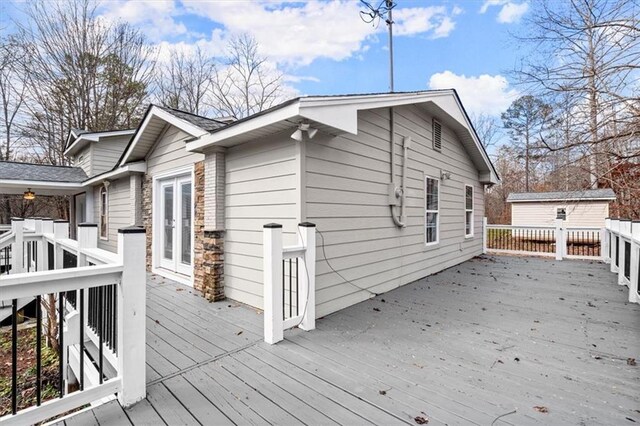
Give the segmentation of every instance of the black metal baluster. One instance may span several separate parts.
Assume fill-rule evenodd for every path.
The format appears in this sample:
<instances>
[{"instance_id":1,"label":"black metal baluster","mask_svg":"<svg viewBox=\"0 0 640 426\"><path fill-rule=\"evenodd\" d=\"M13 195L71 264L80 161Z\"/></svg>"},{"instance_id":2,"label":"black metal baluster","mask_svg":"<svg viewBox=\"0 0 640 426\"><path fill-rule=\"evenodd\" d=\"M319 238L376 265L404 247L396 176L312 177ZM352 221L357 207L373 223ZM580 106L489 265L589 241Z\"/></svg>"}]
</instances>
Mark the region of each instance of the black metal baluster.
<instances>
[{"instance_id":1,"label":"black metal baluster","mask_svg":"<svg viewBox=\"0 0 640 426\"><path fill-rule=\"evenodd\" d=\"M59 347L59 396L61 399L64 395L64 379L63 375L64 371L64 367L63 363L64 359L64 333L63 329L64 313L64 299L63 301L64 292L60 292L58 296L59 301L59 308L58 331L59 337L58 341Z\"/></svg>"},{"instance_id":2,"label":"black metal baluster","mask_svg":"<svg viewBox=\"0 0 640 426\"><path fill-rule=\"evenodd\" d=\"M285 312L285 302L286 298L285 293L285 264L286 260L284 258L282 261L282 313L283 321L286 317Z\"/></svg>"},{"instance_id":3,"label":"black metal baluster","mask_svg":"<svg viewBox=\"0 0 640 426\"><path fill-rule=\"evenodd\" d=\"M300 302L299 291L299 269L298 258L296 258L296 315L299 315L299 306Z\"/></svg>"},{"instance_id":4,"label":"black metal baluster","mask_svg":"<svg viewBox=\"0 0 640 426\"><path fill-rule=\"evenodd\" d=\"M117 332L118 328L117 326L118 322L118 301L117 294L118 288L117 284L113 284L114 294L114 325L113 330L114 350L117 355L118 351L117 340L118 336Z\"/></svg>"},{"instance_id":5,"label":"black metal baluster","mask_svg":"<svg viewBox=\"0 0 640 426\"><path fill-rule=\"evenodd\" d=\"M99 331L99 383L102 384L103 382L103 326L104 299L104 287L99 287L98 294L98 307L99 311L98 318L98 324L97 328Z\"/></svg>"},{"instance_id":6,"label":"black metal baluster","mask_svg":"<svg viewBox=\"0 0 640 426\"><path fill-rule=\"evenodd\" d=\"M42 316L41 301L41 297L39 294L36 298L36 392L37 406L41 406L41 354L42 332Z\"/></svg>"},{"instance_id":7,"label":"black metal baluster","mask_svg":"<svg viewBox=\"0 0 640 426\"><path fill-rule=\"evenodd\" d=\"M105 312L105 339L108 347L111 349L111 341L110 337L111 323L111 285L105 287L106 295Z\"/></svg>"},{"instance_id":8,"label":"black metal baluster","mask_svg":"<svg viewBox=\"0 0 640 426\"><path fill-rule=\"evenodd\" d=\"M12 374L12 387L11 391L12 405L12 413L16 415L17 409L17 319L17 299L13 299L12 302Z\"/></svg>"},{"instance_id":9,"label":"black metal baluster","mask_svg":"<svg viewBox=\"0 0 640 426\"><path fill-rule=\"evenodd\" d=\"M79 359L80 365L79 369L80 371L79 386L81 391L84 390L84 353L85 349L84 342L84 330L85 324L84 318L85 314L84 297L84 289L79 289L79 299L80 329L79 337L80 341L80 354Z\"/></svg>"},{"instance_id":10,"label":"black metal baluster","mask_svg":"<svg viewBox=\"0 0 640 426\"><path fill-rule=\"evenodd\" d=\"M292 317L292 260L290 257L289 262L289 317Z\"/></svg>"}]
</instances>

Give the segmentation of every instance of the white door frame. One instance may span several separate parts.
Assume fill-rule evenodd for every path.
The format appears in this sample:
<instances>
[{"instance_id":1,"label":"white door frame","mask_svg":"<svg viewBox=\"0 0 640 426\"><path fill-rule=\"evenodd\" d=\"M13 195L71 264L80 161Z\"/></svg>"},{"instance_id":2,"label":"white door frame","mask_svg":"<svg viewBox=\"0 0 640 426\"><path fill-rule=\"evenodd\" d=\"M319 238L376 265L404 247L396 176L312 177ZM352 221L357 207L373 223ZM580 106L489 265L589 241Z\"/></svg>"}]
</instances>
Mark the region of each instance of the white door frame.
<instances>
[{"instance_id":1,"label":"white door frame","mask_svg":"<svg viewBox=\"0 0 640 426\"><path fill-rule=\"evenodd\" d=\"M165 277L193 287L194 267L194 238L195 222L194 217L195 209L194 205L195 199L195 186L194 165L180 168L154 175L152 181L152 245L152 272ZM190 267L183 267L179 273L163 268L161 260L163 247L162 246L162 238L163 226L162 222L163 212L159 210L162 207L161 200L162 195L159 189L163 180L180 178L181 177L188 177L191 182L191 198L192 202L191 221L191 263ZM174 205L179 194L179 191L174 191ZM174 219L178 219L177 214L179 213L174 207ZM179 255L179 253L174 253L174 257Z\"/></svg>"}]
</instances>

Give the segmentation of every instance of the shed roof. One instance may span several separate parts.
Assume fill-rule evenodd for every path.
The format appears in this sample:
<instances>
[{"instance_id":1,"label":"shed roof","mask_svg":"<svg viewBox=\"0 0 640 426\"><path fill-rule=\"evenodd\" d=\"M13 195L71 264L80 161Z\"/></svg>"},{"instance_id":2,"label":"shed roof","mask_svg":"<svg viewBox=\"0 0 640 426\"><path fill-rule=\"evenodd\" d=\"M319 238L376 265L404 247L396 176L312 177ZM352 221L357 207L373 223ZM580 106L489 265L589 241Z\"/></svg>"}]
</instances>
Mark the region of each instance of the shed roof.
<instances>
[{"instance_id":1,"label":"shed roof","mask_svg":"<svg viewBox=\"0 0 640 426\"><path fill-rule=\"evenodd\" d=\"M507 202L530 202L553 201L592 201L615 200L616 196L613 190L609 188L603 188L605 189L581 190L562 192L540 192L512 193L508 195Z\"/></svg>"},{"instance_id":2,"label":"shed roof","mask_svg":"<svg viewBox=\"0 0 640 426\"><path fill-rule=\"evenodd\" d=\"M79 167L61 166L26 163L7 161L0 161L0 180L40 181L55 182L80 183L87 179L86 173Z\"/></svg>"}]
</instances>

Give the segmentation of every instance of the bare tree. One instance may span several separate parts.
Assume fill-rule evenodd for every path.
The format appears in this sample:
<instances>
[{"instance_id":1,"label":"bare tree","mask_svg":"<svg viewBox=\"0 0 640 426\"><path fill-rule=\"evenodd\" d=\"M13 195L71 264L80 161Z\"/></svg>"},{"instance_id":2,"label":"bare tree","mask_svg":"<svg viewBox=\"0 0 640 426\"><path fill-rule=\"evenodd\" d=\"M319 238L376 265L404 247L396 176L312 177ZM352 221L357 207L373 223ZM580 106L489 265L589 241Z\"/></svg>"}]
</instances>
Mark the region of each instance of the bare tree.
<instances>
[{"instance_id":1,"label":"bare tree","mask_svg":"<svg viewBox=\"0 0 640 426\"><path fill-rule=\"evenodd\" d=\"M4 39L0 39L0 99L2 111L1 122L4 138L3 145L0 150L0 160L12 160L13 148L19 144L20 136L18 129L19 120L24 104L26 96L26 88L20 70L20 64L23 59L24 52L19 44L11 36Z\"/></svg>"},{"instance_id":2,"label":"bare tree","mask_svg":"<svg viewBox=\"0 0 640 426\"><path fill-rule=\"evenodd\" d=\"M612 181L611 173L619 161L640 157L640 150L626 142L638 137L638 117L636 109L640 99L637 87L640 79L640 6L636 0L574 0L563 2L545 0L535 3L528 22L529 33L519 39L532 45L532 51L519 73L525 83L529 83L533 91L547 97L554 98L558 95L569 94L573 104L568 105L573 121L570 140L555 148L547 144L549 150L581 148L589 164L592 186L598 186L602 179Z\"/></svg>"},{"instance_id":3,"label":"bare tree","mask_svg":"<svg viewBox=\"0 0 640 426\"><path fill-rule=\"evenodd\" d=\"M159 103L165 106L201 115L207 115L207 106L211 93L213 78L216 69L213 58L207 57L201 49L197 48L194 53L190 54L180 51L173 50L170 54L170 59L167 63L158 66L155 78L156 94Z\"/></svg>"},{"instance_id":4,"label":"bare tree","mask_svg":"<svg viewBox=\"0 0 640 426\"><path fill-rule=\"evenodd\" d=\"M486 149L494 146L498 142L498 138L500 133L500 126L495 118L489 114L482 113L478 114L471 114L470 117L472 123L481 142Z\"/></svg>"},{"instance_id":5,"label":"bare tree","mask_svg":"<svg viewBox=\"0 0 640 426\"><path fill-rule=\"evenodd\" d=\"M244 34L230 39L227 54L226 63L217 67L216 71L213 75L212 106L220 115L232 117L238 119L266 109L281 101L283 76L275 67L270 65L266 58L259 54L257 41L250 35Z\"/></svg>"},{"instance_id":6,"label":"bare tree","mask_svg":"<svg viewBox=\"0 0 640 426\"><path fill-rule=\"evenodd\" d=\"M66 160L63 154L66 135L72 127L96 131L129 128L137 124L147 98L147 88L151 80L153 68L153 52L140 32L123 23L110 23L98 18L94 0L79 0L46 2L42 0L27 4L25 11L28 18L26 23L18 23L19 31L17 37L27 53L22 64L22 72L28 77L29 99L25 104L28 117L24 134L31 141L32 153L38 160L54 164L65 164Z\"/></svg>"}]
</instances>

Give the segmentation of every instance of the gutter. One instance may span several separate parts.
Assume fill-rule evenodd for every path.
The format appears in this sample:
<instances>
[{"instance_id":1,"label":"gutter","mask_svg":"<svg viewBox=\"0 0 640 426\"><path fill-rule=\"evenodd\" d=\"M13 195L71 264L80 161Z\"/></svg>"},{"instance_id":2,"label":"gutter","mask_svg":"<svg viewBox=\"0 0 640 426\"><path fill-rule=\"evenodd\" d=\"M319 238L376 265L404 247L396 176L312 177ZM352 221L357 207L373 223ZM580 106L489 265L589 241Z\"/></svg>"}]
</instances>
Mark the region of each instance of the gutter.
<instances>
[{"instance_id":1,"label":"gutter","mask_svg":"<svg viewBox=\"0 0 640 426\"><path fill-rule=\"evenodd\" d=\"M88 179L82 182L82 186L91 186L98 183L102 182L102 181L121 177L130 173L146 173L146 162L142 161L144 162L139 162L128 164L117 169L105 172Z\"/></svg>"}]
</instances>

